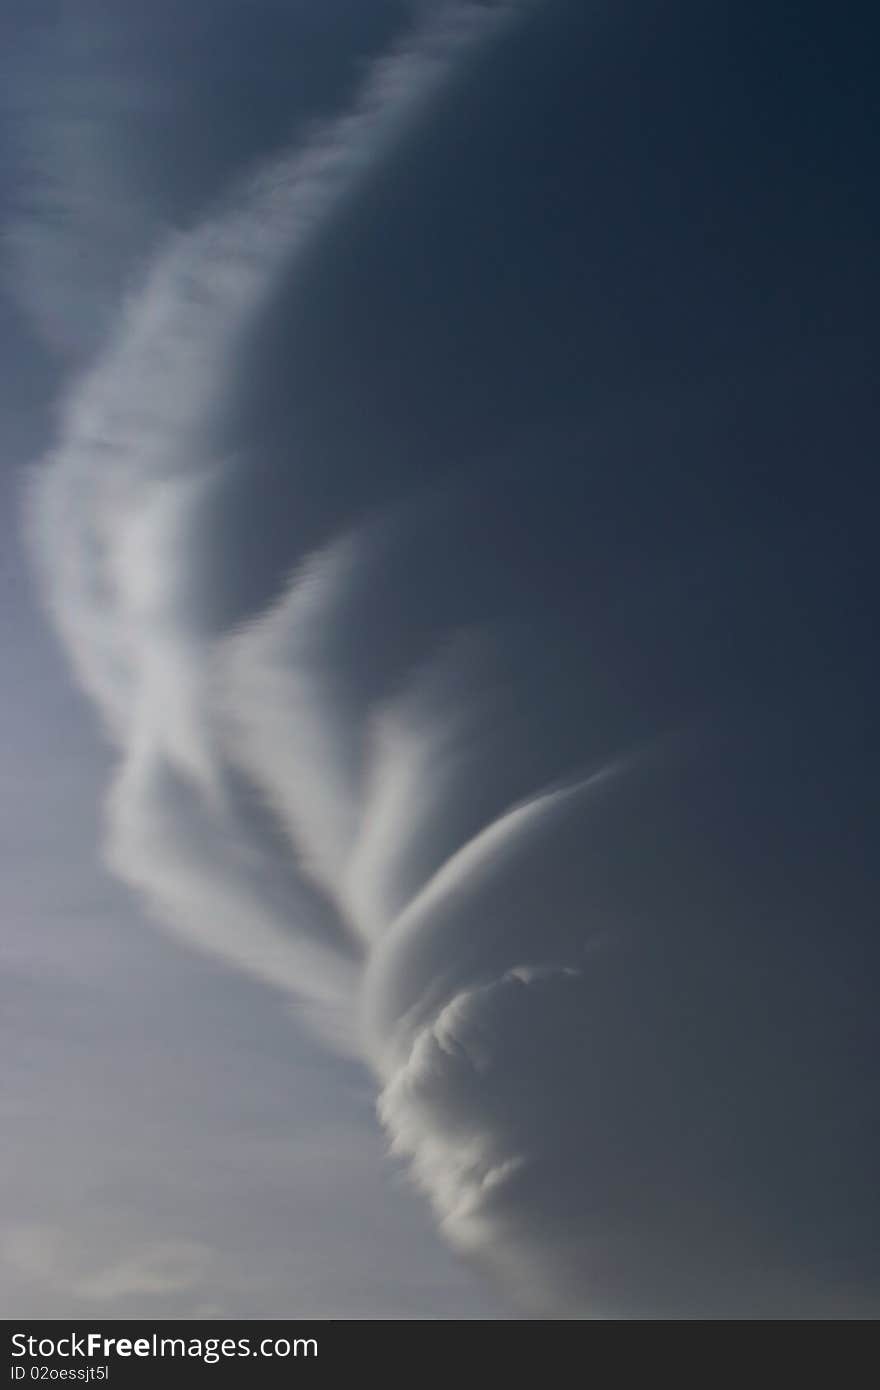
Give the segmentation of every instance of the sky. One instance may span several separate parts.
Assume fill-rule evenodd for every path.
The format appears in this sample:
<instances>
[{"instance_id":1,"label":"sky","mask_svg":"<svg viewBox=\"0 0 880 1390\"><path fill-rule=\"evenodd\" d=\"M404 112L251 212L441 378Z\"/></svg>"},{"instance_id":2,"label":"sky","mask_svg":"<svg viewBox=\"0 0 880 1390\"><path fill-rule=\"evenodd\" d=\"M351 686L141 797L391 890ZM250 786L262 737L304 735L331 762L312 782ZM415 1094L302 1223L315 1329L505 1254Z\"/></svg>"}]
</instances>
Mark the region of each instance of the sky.
<instances>
[{"instance_id":1,"label":"sky","mask_svg":"<svg viewBox=\"0 0 880 1390\"><path fill-rule=\"evenodd\" d=\"M3 744L3 1192L0 1285L7 1316L491 1318L875 1317L880 1309L876 800L875 522L876 101L865 18L819 5L501 0L160 0L148 9L106 0L15 2L3 14L2 264Z\"/></svg>"}]
</instances>

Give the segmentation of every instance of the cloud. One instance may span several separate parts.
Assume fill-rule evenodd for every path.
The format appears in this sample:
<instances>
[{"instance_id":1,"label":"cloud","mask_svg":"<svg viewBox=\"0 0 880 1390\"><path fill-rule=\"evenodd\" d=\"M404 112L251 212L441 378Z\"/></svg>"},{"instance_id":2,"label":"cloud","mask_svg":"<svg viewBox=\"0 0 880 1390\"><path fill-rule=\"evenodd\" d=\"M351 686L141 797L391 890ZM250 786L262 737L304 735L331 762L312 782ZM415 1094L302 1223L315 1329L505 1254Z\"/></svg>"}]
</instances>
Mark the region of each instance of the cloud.
<instances>
[{"instance_id":1,"label":"cloud","mask_svg":"<svg viewBox=\"0 0 880 1390\"><path fill-rule=\"evenodd\" d=\"M497 398L473 405L482 382L514 381L505 316L487 359L419 391L407 362L435 360L396 326L369 341L398 368L387 431L371 392L320 383L333 322L309 318L308 295L351 293L359 219L418 199L387 186L439 124L455 148L457 100L485 99L478 63L455 88L458 63L531 7L473 2L420 8L421 22L375 63L349 108L237 181L191 230L167 237L62 411L59 442L32 486L31 529L48 605L82 684L96 702L119 758L108 802L107 860L182 939L293 998L323 1036L376 1071L382 1120L450 1240L529 1309L567 1316L785 1314L874 1305L876 1260L835 1198L840 1180L831 1134L845 1134L849 1181L864 1195L870 1169L854 1139L867 1109L860 1087L835 1087L854 951L835 986L791 963L814 958L828 917L789 886L812 830L785 844L786 794L822 801L796 771L787 686L781 719L693 746L672 737L786 652L798 673L811 646L794 599L813 537L787 544L793 565L779 582L776 516L753 518L731 480L765 427L735 401L723 416L634 393L634 418L577 433L559 427L550 451L517 441L518 411L557 405L555 380L541 397L544 345L556 370L575 376L549 329L530 324L526 403L512 402L509 458L480 451ZM101 1297L177 1285L179 1252L158 1250L91 1275L81 1289ZM496 260L503 246L480 184L459 148L465 170L463 284L482 215ZM568 272L618 266L604 224L588 255L569 250ZM312 385L333 419L325 449L314 447L317 414L296 413ZM508 306L548 274L538 253L500 296ZM261 553L278 548L277 581L254 585L248 546ZM444 348L442 286L423 315ZM463 456L433 467L435 438L460 442ZM657 212L647 249L662 245L667 224ZM603 303L574 288L575 314ZM628 303L655 302L641 280ZM608 320L609 361L622 317ZM874 1026L860 1010L860 1047ZM392 302L396 262L382 280ZM326 245L336 256L327 291ZM703 281L686 286L700 308Z\"/></svg>"},{"instance_id":2,"label":"cloud","mask_svg":"<svg viewBox=\"0 0 880 1390\"><path fill-rule=\"evenodd\" d=\"M359 65L386 42L401 19L402 5L392 0L361 6L330 0L311 17L261 0L243 8L236 0L190 0L184 13L168 0L157 0L148 19L87 0L73 10L52 0L36 19L26 5L9 7L7 84L4 93L15 179L8 195L11 213L4 236L9 286L51 348L80 361L99 349L126 295L140 284L156 245L174 230L191 226L259 150L283 149L307 122L333 110L351 92ZM192 54L211 55L194 70Z\"/></svg>"},{"instance_id":3,"label":"cloud","mask_svg":"<svg viewBox=\"0 0 880 1390\"><path fill-rule=\"evenodd\" d=\"M108 1264L94 1268L94 1252L81 1247L60 1228L37 1223L22 1223L9 1228L3 1235L1 1258L19 1280L36 1282L53 1288L61 1286L75 1299L106 1301L133 1295L164 1296L196 1288L204 1282L213 1254L207 1247L192 1241L152 1241Z\"/></svg>"},{"instance_id":4,"label":"cloud","mask_svg":"<svg viewBox=\"0 0 880 1390\"><path fill-rule=\"evenodd\" d=\"M152 1244L143 1250L81 1280L73 1291L86 1299L103 1300L125 1297L132 1295L159 1295L176 1294L196 1287L203 1282L206 1271L210 1267L211 1251L195 1243L169 1242Z\"/></svg>"},{"instance_id":5,"label":"cloud","mask_svg":"<svg viewBox=\"0 0 880 1390\"><path fill-rule=\"evenodd\" d=\"M252 175L208 220L161 250L140 292L131 299L94 366L74 390L65 408L60 444L33 487L30 514L48 600L84 687L95 699L125 755L111 800L110 859L131 884L144 887L174 927L259 976L308 996L313 988L320 1008L345 997L345 966L334 967L325 946L305 947L289 922L307 911L302 902L269 907L264 889L265 853L243 873L223 867L248 856L246 833L231 811L210 692L214 654L189 609L188 520L229 462L203 437L204 423L222 393L241 335L264 304L284 266L306 251L317 230L422 107L456 53L483 34L505 9L466 4L441 7L372 69L350 111L315 128L304 145ZM309 958L323 962L314 973Z\"/></svg>"}]
</instances>

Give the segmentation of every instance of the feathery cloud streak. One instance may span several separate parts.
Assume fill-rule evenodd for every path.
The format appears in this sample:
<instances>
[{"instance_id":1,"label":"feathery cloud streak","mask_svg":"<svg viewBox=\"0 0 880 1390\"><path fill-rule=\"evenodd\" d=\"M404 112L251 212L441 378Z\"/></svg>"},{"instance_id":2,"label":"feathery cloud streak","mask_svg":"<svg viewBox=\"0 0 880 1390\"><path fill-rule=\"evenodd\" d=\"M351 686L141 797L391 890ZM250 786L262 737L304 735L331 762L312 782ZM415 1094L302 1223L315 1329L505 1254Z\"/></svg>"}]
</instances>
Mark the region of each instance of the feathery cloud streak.
<instances>
[{"instance_id":1,"label":"feathery cloud streak","mask_svg":"<svg viewBox=\"0 0 880 1390\"><path fill-rule=\"evenodd\" d=\"M742 597L739 559L705 541L694 562L678 501L692 481L671 478L663 526L626 533L560 464L465 462L465 476L439 474L421 495L370 496L370 448L348 439L368 499L305 545L297 541L297 494L314 462L283 411L251 440L224 436L225 412L251 370L262 317L309 277L315 254L421 119L439 108L456 63L529 6L464 3L425 9L423 24L376 64L352 108L243 181L192 231L170 238L63 412L60 441L32 490L32 527L49 603L76 669L120 752L108 809L108 858L115 871L146 896L172 930L295 998L326 1038L371 1062L381 1082L380 1114L451 1240L531 1308L564 1314L795 1311L839 1307L849 1278L864 1299L873 1287L799 1249L796 1225L772 1215L781 1129L773 1098L791 1096L788 1149L814 1142L796 1060L785 1054L786 1017L816 1001L815 983L791 998L782 944L766 949L726 858L728 841L750 849L741 829L716 823L704 763L677 750L660 758L619 756L691 709L660 665L652 720L608 714L621 689L635 688L669 635L686 668L691 644L710 667L717 644L698 586L712 581L732 612ZM283 585L232 627L206 620L200 601L207 572L236 583L234 506L249 495L291 519ZM644 444L700 458L700 425L684 441L648 406L603 466L623 479ZM627 545L643 568L622 600L600 565L629 563ZM831 1183L832 1158L822 1152L802 1204ZM755 543L750 578L772 574L773 552ZM652 499L637 476L625 508L651 513ZM678 543L688 562L670 580L663 566ZM744 1173L768 1170L767 1187L747 1195ZM731 670L748 645L731 626ZM268 462L261 455L272 429L284 442ZM506 505L517 526L490 529ZM797 926L777 928L787 948Z\"/></svg>"}]
</instances>

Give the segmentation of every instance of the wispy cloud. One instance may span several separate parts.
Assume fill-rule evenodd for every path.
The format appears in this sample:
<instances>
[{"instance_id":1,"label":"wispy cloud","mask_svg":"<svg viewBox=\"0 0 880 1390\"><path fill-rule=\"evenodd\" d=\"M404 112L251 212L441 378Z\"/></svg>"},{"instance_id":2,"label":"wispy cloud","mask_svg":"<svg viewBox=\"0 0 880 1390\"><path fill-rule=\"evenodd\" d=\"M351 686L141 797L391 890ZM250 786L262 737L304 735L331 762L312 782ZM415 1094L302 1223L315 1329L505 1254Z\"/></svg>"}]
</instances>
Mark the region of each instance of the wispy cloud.
<instances>
[{"instance_id":1,"label":"wispy cloud","mask_svg":"<svg viewBox=\"0 0 880 1390\"><path fill-rule=\"evenodd\" d=\"M418 7L419 22L370 71L351 107L236 183L192 230L163 239L85 377L74 384L61 413L59 442L33 481L29 524L48 605L81 683L99 708L119 761L107 805L107 861L181 939L292 998L324 1037L373 1066L381 1089L380 1116L450 1240L532 1308L559 1313L791 1310L805 1282L787 1278L786 1238L743 1240L738 1200L716 1176L743 1159L714 1066L756 1133L768 1112L750 1071L729 1067L717 1032L735 1035L727 993L758 1006L765 977L731 950L734 893L725 879L712 897L694 843L704 805L676 753L680 806L650 756L614 757L614 740L568 739L566 719L585 730L602 717L601 670L583 657L593 635L569 620L564 659L546 630L557 614L530 610L531 572L493 590L494 556L479 521L492 487L461 482L460 494L370 499L305 545L292 536L278 590L232 629L207 620L199 600L208 563L203 526L225 508L209 562L235 587L238 520L228 496L295 514L305 443L285 432L283 466L266 464L260 450L279 422L265 419L244 446L224 431L224 406L255 364L252 333L283 291L307 281L311 255L441 97L460 60L530 6L463 2ZM161 1242L75 1276L83 1299L199 1290L204 1250ZM38 1272L53 1238L37 1231L12 1243L12 1259ZM815 1276L811 1307L838 1306L840 1281ZM521 550L541 568L539 525ZM701 949L708 923L721 943L714 958ZM692 1026L711 1061L695 1070ZM595 544L580 520L571 548ZM569 599L564 565L552 593Z\"/></svg>"},{"instance_id":2,"label":"wispy cloud","mask_svg":"<svg viewBox=\"0 0 880 1390\"><path fill-rule=\"evenodd\" d=\"M349 196L442 81L456 55L491 30L509 6L442 5L372 68L351 110L316 127L304 145L248 177L204 223L161 248L141 290L131 298L92 370L73 390L64 410L60 443L33 485L30 525L50 607L84 686L96 701L124 757L111 799L109 859L128 881L145 890L173 928L242 968L326 1007L349 997L346 966L324 942L304 940L290 925L309 911L305 900L273 904L267 854L232 808L214 692L218 655L189 615L187 523L230 462L206 445L203 428L232 373L241 336L267 301L278 277L307 247L342 198Z\"/></svg>"}]
</instances>

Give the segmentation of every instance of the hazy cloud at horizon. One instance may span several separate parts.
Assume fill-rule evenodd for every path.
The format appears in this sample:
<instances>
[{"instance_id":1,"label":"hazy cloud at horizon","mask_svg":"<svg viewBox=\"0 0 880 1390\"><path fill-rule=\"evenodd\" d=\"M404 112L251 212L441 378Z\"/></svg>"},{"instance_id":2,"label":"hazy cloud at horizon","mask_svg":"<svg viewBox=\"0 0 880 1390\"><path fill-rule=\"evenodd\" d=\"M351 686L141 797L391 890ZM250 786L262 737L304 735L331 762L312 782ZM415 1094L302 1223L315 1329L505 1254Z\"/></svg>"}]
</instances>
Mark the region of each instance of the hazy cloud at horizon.
<instances>
[{"instance_id":1,"label":"hazy cloud at horizon","mask_svg":"<svg viewBox=\"0 0 880 1390\"><path fill-rule=\"evenodd\" d=\"M505 1308L552 1316L857 1316L877 1314L875 880L870 604L877 562L865 487L877 427L867 356L876 301L865 61L856 35L804 6L794 46L786 22L753 6L510 4L369 5L221 7L232 25L193 0L182 33L95 5L20 34L9 246L19 307L63 380L54 438L27 486L27 529L48 609L112 748L105 861L186 951L155 959L185 1049L218 1039L211 1137L164 1209L193 1210L195 1176L225 1151L247 1176L259 1225L311 1203L323 1154L355 1223L380 1175L365 1063L376 1079L380 1121L451 1246L496 1281ZM84 1253L52 1217L13 1222L3 1250L16 1279L60 1281L70 1305L159 1295L170 1309L216 1306L207 1270L222 1265L198 1224L132 1246L99 1189L92 1200L111 1237ZM386 1292L352 1293L382 1230L346 1245L347 1216L319 1205L306 1226L325 1251L315 1303L389 1317L412 1260L427 1316L498 1307L403 1214ZM223 1049L219 1017L188 1003L200 968L250 1016L268 987L282 1006L265 1034ZM267 1119L289 1065L320 1122L312 1143ZM227 1275L219 1314L278 1306L256 1274L247 1289ZM172 1042L152 1051L156 1094L174 1092ZM120 1030L136 981L110 1000L101 1036ZM162 1153L190 1141L182 1105ZM107 1092L86 1037L81 1076ZM217 80L192 74L193 36Z\"/></svg>"}]
</instances>

